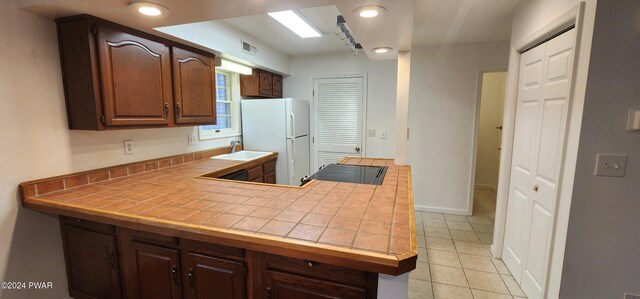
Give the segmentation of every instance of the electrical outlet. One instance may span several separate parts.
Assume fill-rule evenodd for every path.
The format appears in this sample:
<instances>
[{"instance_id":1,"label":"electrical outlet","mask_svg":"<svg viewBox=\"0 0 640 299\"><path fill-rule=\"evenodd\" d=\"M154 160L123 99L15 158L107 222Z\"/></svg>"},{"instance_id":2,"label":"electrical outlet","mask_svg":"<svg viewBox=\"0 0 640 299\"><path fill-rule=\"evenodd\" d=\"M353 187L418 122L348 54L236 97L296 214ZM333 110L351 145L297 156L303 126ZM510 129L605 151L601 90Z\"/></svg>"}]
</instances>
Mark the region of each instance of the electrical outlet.
<instances>
[{"instance_id":1,"label":"electrical outlet","mask_svg":"<svg viewBox=\"0 0 640 299\"><path fill-rule=\"evenodd\" d=\"M197 137L194 135L188 135L188 144L189 146L193 146L197 144L198 142Z\"/></svg>"},{"instance_id":2,"label":"electrical outlet","mask_svg":"<svg viewBox=\"0 0 640 299\"><path fill-rule=\"evenodd\" d=\"M387 137L387 131L385 130L381 130L380 133L380 138L382 139L386 139Z\"/></svg>"},{"instance_id":3,"label":"electrical outlet","mask_svg":"<svg viewBox=\"0 0 640 299\"><path fill-rule=\"evenodd\" d=\"M124 143L124 154L127 155L131 155L135 154L134 147L134 145L133 140L126 140L122 143Z\"/></svg>"},{"instance_id":4,"label":"electrical outlet","mask_svg":"<svg viewBox=\"0 0 640 299\"><path fill-rule=\"evenodd\" d=\"M595 173L596 177L597 176L624 177L626 167L627 155L621 154L597 154L596 168Z\"/></svg>"},{"instance_id":5,"label":"electrical outlet","mask_svg":"<svg viewBox=\"0 0 640 299\"><path fill-rule=\"evenodd\" d=\"M376 137L376 129L368 129L368 130L367 133L368 131L367 137Z\"/></svg>"}]
</instances>

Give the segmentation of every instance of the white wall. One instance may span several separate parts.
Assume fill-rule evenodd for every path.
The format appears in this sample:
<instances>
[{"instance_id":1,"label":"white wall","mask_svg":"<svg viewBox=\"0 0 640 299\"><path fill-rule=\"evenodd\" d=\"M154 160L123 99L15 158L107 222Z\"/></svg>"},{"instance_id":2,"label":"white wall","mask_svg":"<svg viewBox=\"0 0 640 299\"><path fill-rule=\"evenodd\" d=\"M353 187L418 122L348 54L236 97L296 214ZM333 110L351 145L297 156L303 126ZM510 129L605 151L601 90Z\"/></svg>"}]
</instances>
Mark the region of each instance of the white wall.
<instances>
[{"instance_id":1,"label":"white wall","mask_svg":"<svg viewBox=\"0 0 640 299\"><path fill-rule=\"evenodd\" d=\"M502 125L503 107L505 93L507 72L491 72L483 74L481 93L479 120L478 126L475 177L475 185L478 187L489 188L495 190L498 184L499 164L500 153L499 149L501 141L501 131L495 127Z\"/></svg>"},{"instance_id":2,"label":"white wall","mask_svg":"<svg viewBox=\"0 0 640 299\"><path fill-rule=\"evenodd\" d=\"M322 55L298 56L293 58L291 64L291 75L283 80L284 97L292 97L312 101L313 78L325 78L334 76L357 75L367 75L367 96L366 129L376 129L378 136L366 138L366 157L394 158L395 128L396 90L397 60L371 61L364 55L354 56L345 50L345 53ZM380 139L380 130L387 130L387 139Z\"/></svg>"},{"instance_id":3,"label":"white wall","mask_svg":"<svg viewBox=\"0 0 640 299\"><path fill-rule=\"evenodd\" d=\"M0 281L52 281L54 290L38 291L10 291L0 290L0 298L64 298L68 297L61 240L57 218L22 208L19 199L17 186L19 182L84 170L229 145L229 139L201 142L197 146L187 147L187 135L196 131L193 127L164 129L128 130L108 132L69 131L67 126L55 23L17 9L11 1L0 1L0 99L2 106L0 110L0 228ZM131 156L124 156L122 142L126 139L134 139L137 153Z\"/></svg>"},{"instance_id":4,"label":"white wall","mask_svg":"<svg viewBox=\"0 0 640 299\"><path fill-rule=\"evenodd\" d=\"M475 137L474 132L479 75L482 68L506 67L508 56L508 42L446 47L420 47L412 49L410 86L408 160L412 167L413 187L415 206L417 210L434 211L458 214L468 214L471 188L473 146Z\"/></svg>"},{"instance_id":5,"label":"white wall","mask_svg":"<svg viewBox=\"0 0 640 299\"><path fill-rule=\"evenodd\" d=\"M290 73L290 56L272 48L251 35L226 24L221 21L208 21L203 22L155 28L156 30L208 48L216 51L222 53L222 57L252 66L256 66L262 68L286 74ZM254 55L242 51L242 40L243 40L257 47L259 51Z\"/></svg>"},{"instance_id":6,"label":"white wall","mask_svg":"<svg viewBox=\"0 0 640 299\"><path fill-rule=\"evenodd\" d=\"M640 51L639 24L640 2L633 0L598 1L590 63L575 176L560 295L561 298L623 298L624 292L640 295L640 217L640 137L640 132L629 132L625 131L628 109L640 109L640 60L637 55ZM628 154L625 177L597 177L593 175L597 153Z\"/></svg>"}]
</instances>

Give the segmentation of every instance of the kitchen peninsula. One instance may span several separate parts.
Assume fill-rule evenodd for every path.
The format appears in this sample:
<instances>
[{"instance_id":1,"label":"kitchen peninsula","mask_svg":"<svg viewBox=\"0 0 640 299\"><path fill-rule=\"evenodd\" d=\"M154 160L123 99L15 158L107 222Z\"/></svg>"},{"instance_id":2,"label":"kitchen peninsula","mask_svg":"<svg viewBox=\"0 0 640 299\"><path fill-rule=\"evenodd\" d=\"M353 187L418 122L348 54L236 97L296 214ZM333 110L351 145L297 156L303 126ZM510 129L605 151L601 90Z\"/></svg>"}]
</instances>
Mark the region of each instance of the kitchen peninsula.
<instances>
[{"instance_id":1,"label":"kitchen peninsula","mask_svg":"<svg viewBox=\"0 0 640 299\"><path fill-rule=\"evenodd\" d=\"M25 208L60 215L70 295L85 298L219 298L294 298L305 297L376 298L378 293L378 273L398 276L415 268L417 253L409 166L395 165L390 159L345 158L340 164L357 165L389 166L382 185L355 184L315 180L301 187L224 180L216 178L243 169L262 167L277 158L277 154L250 161L208 159L213 155L222 154L224 150L214 150L171 157L22 183L20 187Z\"/></svg>"}]
</instances>

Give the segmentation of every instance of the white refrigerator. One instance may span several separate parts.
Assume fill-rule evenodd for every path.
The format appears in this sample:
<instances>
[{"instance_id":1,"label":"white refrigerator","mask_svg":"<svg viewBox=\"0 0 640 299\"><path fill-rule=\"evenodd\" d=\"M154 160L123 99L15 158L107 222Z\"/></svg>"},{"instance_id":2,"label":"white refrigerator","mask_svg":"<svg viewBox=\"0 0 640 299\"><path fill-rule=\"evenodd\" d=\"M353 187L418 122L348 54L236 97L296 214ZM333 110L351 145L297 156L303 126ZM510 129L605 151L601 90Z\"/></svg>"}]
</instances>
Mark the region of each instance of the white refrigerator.
<instances>
[{"instance_id":1,"label":"white refrigerator","mask_svg":"<svg viewBox=\"0 0 640 299\"><path fill-rule=\"evenodd\" d=\"M244 150L270 151L278 152L276 167L276 184L300 185L300 178L310 174L310 139L309 135L310 119L309 115L310 111L308 101L287 98L285 99L248 99L241 102L243 145Z\"/></svg>"}]
</instances>

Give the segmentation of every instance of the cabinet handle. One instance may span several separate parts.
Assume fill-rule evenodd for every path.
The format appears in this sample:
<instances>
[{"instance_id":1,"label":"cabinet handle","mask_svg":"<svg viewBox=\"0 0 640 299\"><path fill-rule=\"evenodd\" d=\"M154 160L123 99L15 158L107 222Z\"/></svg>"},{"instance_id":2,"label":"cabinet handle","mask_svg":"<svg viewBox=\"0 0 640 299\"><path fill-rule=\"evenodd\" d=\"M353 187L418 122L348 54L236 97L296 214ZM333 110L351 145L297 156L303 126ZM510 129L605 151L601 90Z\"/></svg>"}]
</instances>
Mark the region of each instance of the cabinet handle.
<instances>
[{"instance_id":1,"label":"cabinet handle","mask_svg":"<svg viewBox=\"0 0 640 299\"><path fill-rule=\"evenodd\" d=\"M177 103L177 108L176 106L177 111L176 114L178 118L181 118L181 104L179 103Z\"/></svg>"},{"instance_id":2,"label":"cabinet handle","mask_svg":"<svg viewBox=\"0 0 640 299\"><path fill-rule=\"evenodd\" d=\"M172 279L177 286L177 266L175 265L173 265L171 269L171 275Z\"/></svg>"},{"instance_id":3,"label":"cabinet handle","mask_svg":"<svg viewBox=\"0 0 640 299\"><path fill-rule=\"evenodd\" d=\"M304 261L310 268L314 267L317 263L313 261L309 260L304 260Z\"/></svg>"},{"instance_id":4,"label":"cabinet handle","mask_svg":"<svg viewBox=\"0 0 640 299\"><path fill-rule=\"evenodd\" d=\"M538 192L539 188L538 184L537 186L536 184L533 188L533 191Z\"/></svg>"},{"instance_id":5,"label":"cabinet handle","mask_svg":"<svg viewBox=\"0 0 640 299\"><path fill-rule=\"evenodd\" d=\"M194 269L192 268L190 268L188 274L187 274L191 289L193 290L195 289L194 280Z\"/></svg>"},{"instance_id":6,"label":"cabinet handle","mask_svg":"<svg viewBox=\"0 0 640 299\"><path fill-rule=\"evenodd\" d=\"M115 255L114 251L110 251L108 255L107 260L108 264L110 265L113 270L116 270L115 259Z\"/></svg>"},{"instance_id":7,"label":"cabinet handle","mask_svg":"<svg viewBox=\"0 0 640 299\"><path fill-rule=\"evenodd\" d=\"M166 102L165 101L164 106L165 118L167 118L169 113L169 104Z\"/></svg>"},{"instance_id":8,"label":"cabinet handle","mask_svg":"<svg viewBox=\"0 0 640 299\"><path fill-rule=\"evenodd\" d=\"M267 287L266 292L266 299L271 299L272 297L272 289L271 287Z\"/></svg>"}]
</instances>

